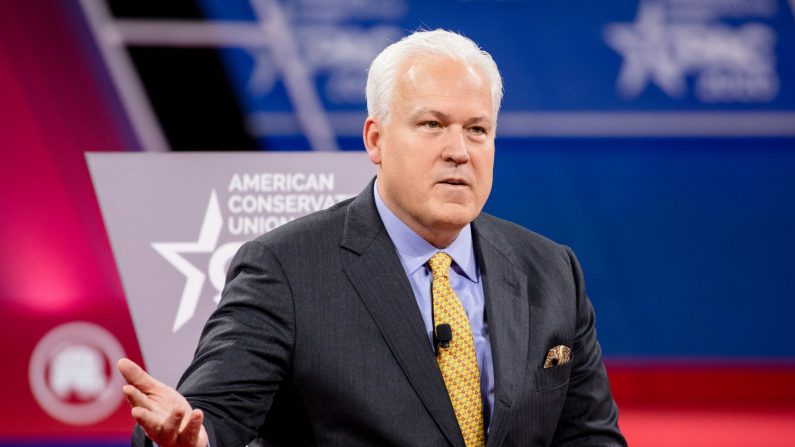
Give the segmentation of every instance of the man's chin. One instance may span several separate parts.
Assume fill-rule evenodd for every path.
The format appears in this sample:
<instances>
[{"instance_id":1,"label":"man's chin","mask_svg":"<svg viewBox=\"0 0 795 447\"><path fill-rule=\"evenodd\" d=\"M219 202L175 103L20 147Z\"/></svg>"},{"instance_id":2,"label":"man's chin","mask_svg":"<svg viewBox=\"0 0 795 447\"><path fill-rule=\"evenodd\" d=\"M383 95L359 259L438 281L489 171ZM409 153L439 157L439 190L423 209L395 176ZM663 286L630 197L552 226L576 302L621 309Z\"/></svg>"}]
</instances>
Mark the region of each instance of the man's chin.
<instances>
[{"instance_id":1,"label":"man's chin","mask_svg":"<svg viewBox=\"0 0 795 447\"><path fill-rule=\"evenodd\" d=\"M475 219L479 213L478 211L472 208L474 207L455 204L447 204L444 209L444 213L437 217L437 222L439 227L443 227L449 229L461 229Z\"/></svg>"}]
</instances>

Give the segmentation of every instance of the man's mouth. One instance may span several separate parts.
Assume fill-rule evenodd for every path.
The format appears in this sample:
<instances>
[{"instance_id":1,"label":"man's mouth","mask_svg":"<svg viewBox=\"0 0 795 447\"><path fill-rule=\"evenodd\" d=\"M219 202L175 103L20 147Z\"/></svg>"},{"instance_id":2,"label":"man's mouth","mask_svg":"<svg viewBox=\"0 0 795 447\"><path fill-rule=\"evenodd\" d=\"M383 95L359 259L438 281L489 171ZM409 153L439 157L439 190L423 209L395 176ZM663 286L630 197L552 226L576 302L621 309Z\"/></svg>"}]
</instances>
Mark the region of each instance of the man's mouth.
<instances>
[{"instance_id":1,"label":"man's mouth","mask_svg":"<svg viewBox=\"0 0 795 447\"><path fill-rule=\"evenodd\" d=\"M439 183L450 185L457 186L466 186L467 184L468 183L464 180L459 178L451 178L443 180Z\"/></svg>"}]
</instances>

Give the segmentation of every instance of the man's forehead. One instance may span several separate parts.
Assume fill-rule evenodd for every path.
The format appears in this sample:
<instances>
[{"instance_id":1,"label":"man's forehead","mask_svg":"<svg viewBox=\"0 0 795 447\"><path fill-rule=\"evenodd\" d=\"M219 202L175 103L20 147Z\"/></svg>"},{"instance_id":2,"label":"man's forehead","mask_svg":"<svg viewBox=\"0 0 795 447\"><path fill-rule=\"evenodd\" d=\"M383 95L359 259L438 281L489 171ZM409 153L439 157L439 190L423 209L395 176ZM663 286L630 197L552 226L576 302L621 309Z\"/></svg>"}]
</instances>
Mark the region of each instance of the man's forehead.
<instances>
[{"instance_id":1,"label":"man's forehead","mask_svg":"<svg viewBox=\"0 0 795 447\"><path fill-rule=\"evenodd\" d=\"M427 113L434 110L444 113L451 113L449 107L450 101L455 102L457 106L465 107L469 109L484 109L473 111L469 114L491 117L492 100L490 88L485 75L480 69L464 61L445 58L441 59L417 58L409 61L403 66L399 74L395 92L395 99L399 99L408 110L404 110L412 115Z\"/></svg>"},{"instance_id":2,"label":"man's forehead","mask_svg":"<svg viewBox=\"0 0 795 447\"><path fill-rule=\"evenodd\" d=\"M441 80L459 79L478 84L487 85L486 76L479 67L465 61L445 57L419 56L407 60L403 65L400 71L403 79L410 81L418 81L430 77L438 78Z\"/></svg>"}]
</instances>

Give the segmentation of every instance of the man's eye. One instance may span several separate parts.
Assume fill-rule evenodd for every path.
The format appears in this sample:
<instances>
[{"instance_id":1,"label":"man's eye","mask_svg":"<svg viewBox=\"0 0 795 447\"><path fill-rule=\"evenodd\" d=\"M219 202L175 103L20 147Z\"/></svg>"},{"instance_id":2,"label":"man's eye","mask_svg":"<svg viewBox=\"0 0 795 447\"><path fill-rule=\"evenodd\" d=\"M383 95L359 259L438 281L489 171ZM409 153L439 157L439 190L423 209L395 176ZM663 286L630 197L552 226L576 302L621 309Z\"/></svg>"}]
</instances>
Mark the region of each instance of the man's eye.
<instances>
[{"instance_id":1,"label":"man's eye","mask_svg":"<svg viewBox=\"0 0 795 447\"><path fill-rule=\"evenodd\" d=\"M485 128L477 126L469 128L471 129L469 130L477 135L484 135L487 133Z\"/></svg>"},{"instance_id":2,"label":"man's eye","mask_svg":"<svg viewBox=\"0 0 795 447\"><path fill-rule=\"evenodd\" d=\"M431 129L436 129L441 127L441 123L437 121L427 121L420 124L424 127Z\"/></svg>"}]
</instances>

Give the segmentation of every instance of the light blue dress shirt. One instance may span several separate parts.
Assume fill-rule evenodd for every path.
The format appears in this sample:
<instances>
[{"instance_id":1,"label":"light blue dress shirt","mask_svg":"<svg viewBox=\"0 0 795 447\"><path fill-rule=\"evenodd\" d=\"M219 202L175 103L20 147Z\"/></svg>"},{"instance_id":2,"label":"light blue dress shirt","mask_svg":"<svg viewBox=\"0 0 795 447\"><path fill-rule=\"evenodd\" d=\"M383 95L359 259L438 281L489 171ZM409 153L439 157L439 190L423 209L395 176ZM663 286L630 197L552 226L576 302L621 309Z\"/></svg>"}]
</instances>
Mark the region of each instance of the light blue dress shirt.
<instances>
[{"instance_id":1,"label":"light blue dress shirt","mask_svg":"<svg viewBox=\"0 0 795 447\"><path fill-rule=\"evenodd\" d=\"M492 357L485 311L485 303L483 289L474 249L470 224L463 228L455 240L446 248L438 249L420 237L394 214L381 199L376 181L374 187L374 194L376 206L387 232L396 248L401 262L413 290L415 298L423 318L432 348L433 343L432 294L432 275L426 263L435 253L442 251L450 255L453 261L449 277L451 286L462 303L470 323L472 330L481 380L481 391L484 401L484 420L488 429L494 402L494 378Z\"/></svg>"}]
</instances>

